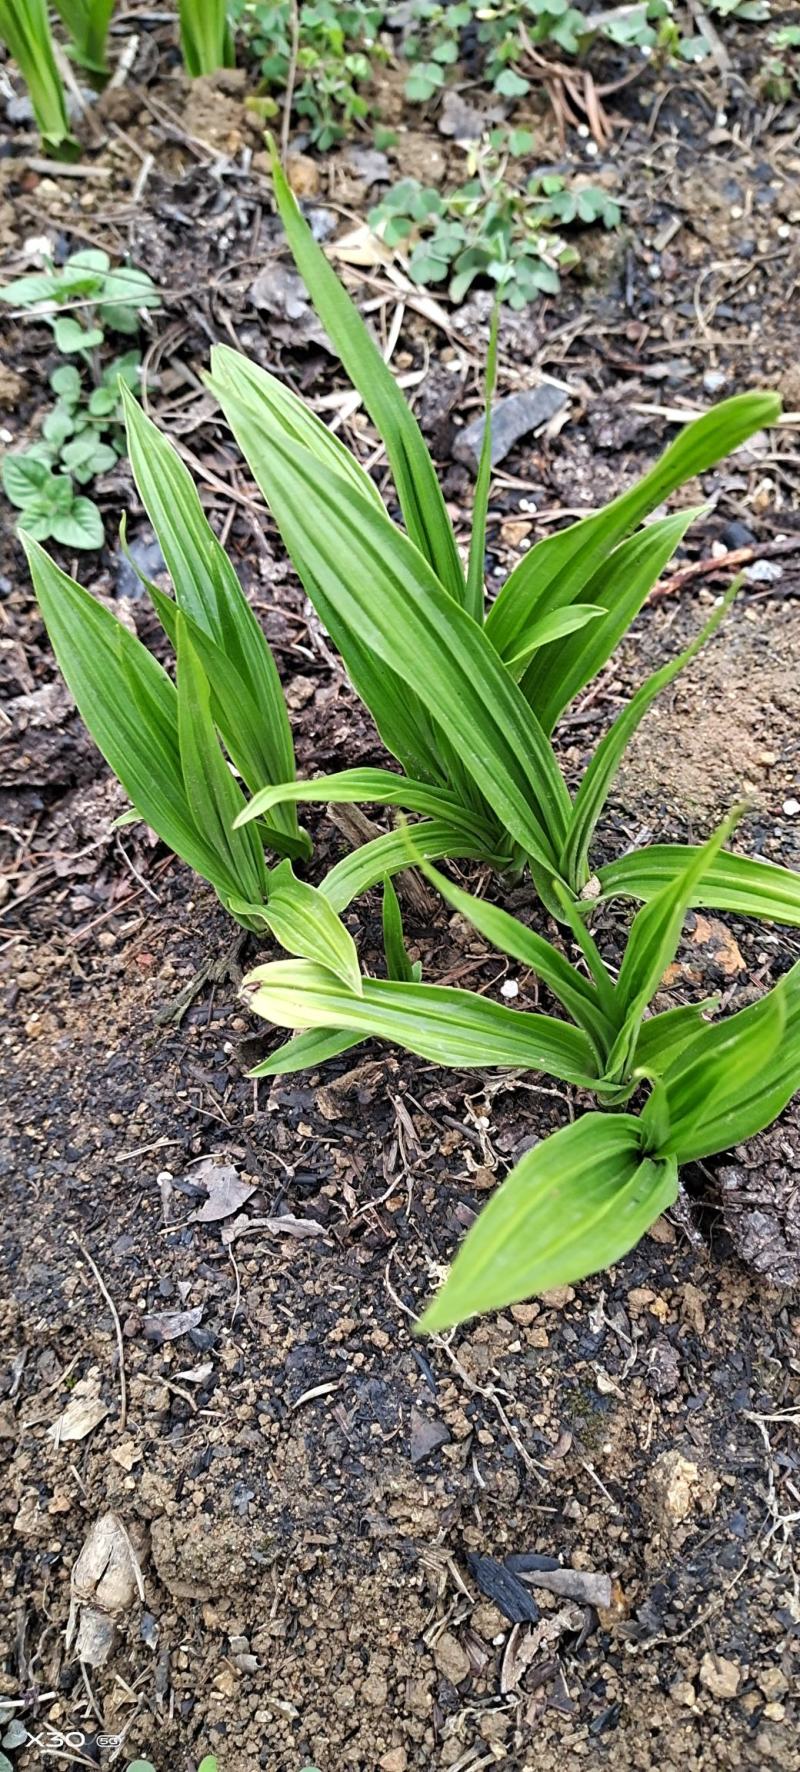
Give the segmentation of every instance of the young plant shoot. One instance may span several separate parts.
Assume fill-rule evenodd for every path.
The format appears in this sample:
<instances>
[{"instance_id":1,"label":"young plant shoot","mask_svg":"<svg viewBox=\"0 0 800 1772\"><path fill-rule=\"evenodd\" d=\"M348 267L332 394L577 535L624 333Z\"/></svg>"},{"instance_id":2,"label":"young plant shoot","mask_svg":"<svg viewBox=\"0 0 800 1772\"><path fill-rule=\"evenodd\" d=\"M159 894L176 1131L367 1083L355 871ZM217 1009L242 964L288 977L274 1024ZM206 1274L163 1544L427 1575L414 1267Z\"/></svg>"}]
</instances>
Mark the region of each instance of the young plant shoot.
<instances>
[{"instance_id":1,"label":"young plant shoot","mask_svg":"<svg viewBox=\"0 0 800 1772\"><path fill-rule=\"evenodd\" d=\"M725 610L719 607L695 642L643 685L606 734L574 798L568 793L550 738L559 717L603 666L639 610L698 511L685 509L638 527L677 488L709 467L780 413L777 396L757 393L733 397L686 427L650 472L605 509L538 543L516 567L487 612L483 584L483 542L489 490L488 428L476 489L469 567L464 571L434 466L412 413L355 308L305 223L276 159L273 182L289 245L321 319L384 442L405 527L393 523L370 478L336 437L280 382L225 345L213 350L210 383L265 497L302 582L401 772L354 768L316 781L271 782L255 795L244 818L270 816L281 803L371 801L418 814L414 841L426 857L478 857L501 871L520 872L527 864L545 904L560 919L565 901L579 904L592 877L591 842L625 747L651 702L712 634ZM337 909L404 863L404 844L391 833L368 844L335 869L323 888ZM740 907L756 911L767 870L786 921L800 922L800 879L778 870L738 858L736 889ZM653 879L633 866L606 872L600 889L648 897ZM725 861L719 879L713 866L704 879L705 903L723 904L728 880ZM682 864L667 848L659 854L659 883L675 876Z\"/></svg>"},{"instance_id":2,"label":"young plant shoot","mask_svg":"<svg viewBox=\"0 0 800 1772\"><path fill-rule=\"evenodd\" d=\"M27 87L36 121L45 149L58 157L73 158L77 152L77 145L71 135L63 83L58 68L48 13L47 0L0 0L0 41L4 42L18 66Z\"/></svg>"}]
</instances>

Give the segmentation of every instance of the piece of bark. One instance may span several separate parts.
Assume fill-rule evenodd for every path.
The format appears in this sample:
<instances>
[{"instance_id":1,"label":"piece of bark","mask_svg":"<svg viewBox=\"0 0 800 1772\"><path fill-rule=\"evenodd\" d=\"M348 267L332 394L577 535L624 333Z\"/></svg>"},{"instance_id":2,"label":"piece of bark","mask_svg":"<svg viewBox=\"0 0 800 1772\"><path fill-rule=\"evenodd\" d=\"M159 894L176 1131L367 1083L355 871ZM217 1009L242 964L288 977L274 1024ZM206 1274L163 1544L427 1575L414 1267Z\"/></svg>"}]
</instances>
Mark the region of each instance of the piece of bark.
<instances>
[{"instance_id":1,"label":"piece of bark","mask_svg":"<svg viewBox=\"0 0 800 1772\"><path fill-rule=\"evenodd\" d=\"M538 387L511 395L497 403L492 409L491 463L494 467L505 458L517 441L545 423L564 407L569 397L566 391L548 383L542 383ZM472 467L477 467L483 438L485 419L481 417L458 433L453 445L454 457Z\"/></svg>"}]
</instances>

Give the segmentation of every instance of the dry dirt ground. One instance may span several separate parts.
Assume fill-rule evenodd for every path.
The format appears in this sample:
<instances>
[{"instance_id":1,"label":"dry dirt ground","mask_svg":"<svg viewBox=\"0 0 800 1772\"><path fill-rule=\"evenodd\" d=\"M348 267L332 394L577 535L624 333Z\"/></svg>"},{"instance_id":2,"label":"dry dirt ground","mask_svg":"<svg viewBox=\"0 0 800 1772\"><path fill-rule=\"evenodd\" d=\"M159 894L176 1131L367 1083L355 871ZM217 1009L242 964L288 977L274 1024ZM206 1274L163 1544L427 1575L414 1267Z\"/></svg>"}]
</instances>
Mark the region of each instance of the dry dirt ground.
<instances>
[{"instance_id":1,"label":"dry dirt ground","mask_svg":"<svg viewBox=\"0 0 800 1772\"><path fill-rule=\"evenodd\" d=\"M1 667L8 723L1 776L6 857L3 1178L0 1534L4 1597L0 1710L14 1772L151 1757L159 1772L189 1772L212 1750L222 1772L449 1772L798 1768L800 1307L800 1120L796 1106L752 1145L687 1175L687 1200L610 1273L422 1344L413 1321L483 1199L519 1153L582 1106L579 1096L528 1075L450 1074L372 1045L312 1075L253 1085L245 1068L270 1043L237 1004L237 978L258 950L240 941L209 893L137 827L110 831L123 802L61 691L10 525L4 538ZM745 45L727 92L693 71L620 94L619 127L598 168L626 199L625 222L581 283L506 326L501 356L501 394L552 375L571 389L563 423L517 445L498 473L489 530L489 583L538 532L626 486L674 433L673 412L752 385L777 384L798 409L798 114L753 101ZM343 389L309 312L292 310L262 163L238 77L185 87L156 19L126 85L96 109L82 180L31 170L34 143L11 131L0 167L0 241L10 271L33 233L132 254L166 292L148 352L149 404L187 453L277 654L295 724L301 773L378 758L377 740L318 630L198 376L214 338L232 338L314 400ZM694 633L725 574L714 553L751 545L775 570L753 571L721 634L653 710L632 746L601 836L608 856L641 837L698 835L742 793L752 806L739 840L752 850L799 866L800 555L769 548L798 534L796 431L763 435L696 487L710 502L685 558L707 567L657 600L559 735L563 762L576 775L624 693ZM477 413L488 302L480 293L442 327L408 301L394 363L418 377L415 396L464 535L473 479L452 453L459 423ZM744 1003L798 956L798 934L697 914L665 986L673 1002L720 989L728 1006ZM155 623L123 574L115 535L122 504L134 543L150 539L124 465L99 488L109 547L79 562L80 575L154 642ZM429 976L498 991L510 967L432 905L409 916L409 936ZM53 359L49 332L9 321L2 340L4 424L16 444L35 429ZM369 204L363 178L347 149L302 172L334 221ZM523 1619L497 1586L497 1562L528 1553L561 1566L561 1592L530 1584ZM401 170L451 153L433 119L399 133ZM378 266L353 283L387 334L399 293ZM105 1665L83 1668L68 1637L71 1585L83 1603L78 1629L104 1637ZM378 963L379 907L368 898L351 917L366 963ZM348 846L339 824L319 814L312 878ZM87 1564L109 1512L114 1568ZM621 904L606 912L600 936L613 951L627 919ZM204 1215L204 1178L226 1193L226 1218ZM365 458L373 444L357 412L343 432ZM533 979L519 976L521 1005L535 1001Z\"/></svg>"}]
</instances>

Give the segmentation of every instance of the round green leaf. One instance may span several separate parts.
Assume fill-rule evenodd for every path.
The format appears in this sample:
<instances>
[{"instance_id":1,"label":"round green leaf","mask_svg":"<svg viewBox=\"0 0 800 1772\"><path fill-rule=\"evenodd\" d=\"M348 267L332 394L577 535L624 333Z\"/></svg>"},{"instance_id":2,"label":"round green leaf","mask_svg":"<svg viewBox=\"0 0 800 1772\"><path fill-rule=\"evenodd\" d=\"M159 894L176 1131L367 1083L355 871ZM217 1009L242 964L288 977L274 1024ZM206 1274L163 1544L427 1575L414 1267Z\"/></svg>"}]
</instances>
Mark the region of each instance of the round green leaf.
<instances>
[{"instance_id":1,"label":"round green leaf","mask_svg":"<svg viewBox=\"0 0 800 1772\"><path fill-rule=\"evenodd\" d=\"M71 364L62 364L57 367L50 377L50 386L59 397L66 402L76 401L80 398L81 388L81 381L80 374L76 366Z\"/></svg>"},{"instance_id":2,"label":"round green leaf","mask_svg":"<svg viewBox=\"0 0 800 1772\"><path fill-rule=\"evenodd\" d=\"M33 458L30 454L9 454L4 457L2 465L2 477L4 490L10 502L18 508L24 508L36 493L41 492L50 477L50 470L44 462Z\"/></svg>"},{"instance_id":3,"label":"round green leaf","mask_svg":"<svg viewBox=\"0 0 800 1772\"><path fill-rule=\"evenodd\" d=\"M103 332L97 327L85 328L70 315L62 315L55 319L54 324L55 341L58 349L65 354L69 354L90 349L103 343Z\"/></svg>"},{"instance_id":4,"label":"round green leaf","mask_svg":"<svg viewBox=\"0 0 800 1772\"><path fill-rule=\"evenodd\" d=\"M71 507L68 511L53 515L51 530L53 537L63 545L81 549L96 549L103 546L105 538L102 519L98 508L90 498L79 496L73 500Z\"/></svg>"}]
</instances>

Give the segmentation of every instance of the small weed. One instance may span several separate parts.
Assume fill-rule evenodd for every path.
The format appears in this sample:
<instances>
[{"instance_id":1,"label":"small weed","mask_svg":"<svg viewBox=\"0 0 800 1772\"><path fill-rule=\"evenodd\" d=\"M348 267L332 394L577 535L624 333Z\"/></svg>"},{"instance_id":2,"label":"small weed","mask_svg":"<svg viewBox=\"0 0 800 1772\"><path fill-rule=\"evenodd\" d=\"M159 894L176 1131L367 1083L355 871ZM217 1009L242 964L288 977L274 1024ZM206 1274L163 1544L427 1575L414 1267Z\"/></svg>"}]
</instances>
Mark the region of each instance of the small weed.
<instances>
[{"instance_id":1,"label":"small weed","mask_svg":"<svg viewBox=\"0 0 800 1772\"><path fill-rule=\"evenodd\" d=\"M37 540L52 538L72 548L94 548L103 545L101 514L90 497L75 495L74 482L83 487L98 475L110 470L125 450L119 380L134 388L139 384L140 354L134 347L101 367L99 358L109 332L133 336L139 331L139 310L159 307L160 297L147 273L127 266L112 271L107 253L90 248L72 255L62 268L48 265L44 271L21 277L0 290L0 300L50 324L58 351L69 360L59 364L49 378L56 402L43 421L41 439L25 451L7 455L3 462L3 487L10 502L22 512L21 525Z\"/></svg>"},{"instance_id":2,"label":"small weed","mask_svg":"<svg viewBox=\"0 0 800 1772\"><path fill-rule=\"evenodd\" d=\"M638 5L613 9L606 20L597 12L590 18L564 0L456 0L456 4L440 4L438 0L413 0L413 27L405 42L404 53L413 65L405 86L406 95L411 101L428 102L446 84L447 68L460 59L470 32L477 41L485 76L499 97L514 101L528 94L532 83L523 70L528 51L541 46L552 46L561 56L576 57L598 40L651 52L672 29L670 0L644 0Z\"/></svg>"},{"instance_id":3,"label":"small weed","mask_svg":"<svg viewBox=\"0 0 800 1772\"><path fill-rule=\"evenodd\" d=\"M759 90L765 98L776 104L786 104L796 92L800 92L800 57L795 54L785 54L800 49L800 25L789 25L771 32L768 37L769 49L760 69L758 79Z\"/></svg>"},{"instance_id":4,"label":"small weed","mask_svg":"<svg viewBox=\"0 0 800 1772\"><path fill-rule=\"evenodd\" d=\"M359 0L340 6L333 0L318 0L298 6L299 33L292 110L307 126L311 145L324 151L347 134L352 123L364 123L371 115L372 105L369 91L374 61L388 59L377 38L384 19L384 7ZM290 72L292 57L292 15L289 0L267 5L264 0L235 0L233 17L251 52L259 61L266 97L261 103L266 117L277 115Z\"/></svg>"},{"instance_id":5,"label":"small weed","mask_svg":"<svg viewBox=\"0 0 800 1772\"><path fill-rule=\"evenodd\" d=\"M488 278L512 307L520 310L543 293L558 293L561 273L577 265L580 254L561 232L568 227L601 222L607 229L619 225L620 206L598 186L570 184L558 173L537 172L526 179L510 166L515 157L531 152L533 138L526 130L493 130L468 156L469 180L444 195L409 178L395 185L370 213L370 224L390 247L407 243L409 275L421 285L446 283L451 300L461 302L476 278Z\"/></svg>"}]
</instances>

